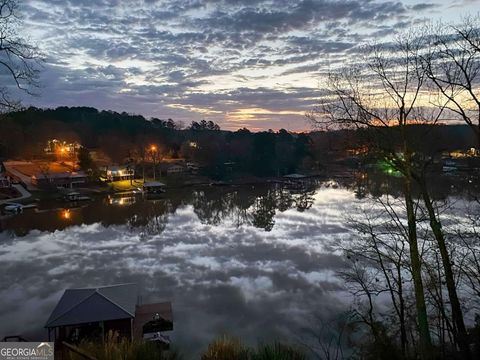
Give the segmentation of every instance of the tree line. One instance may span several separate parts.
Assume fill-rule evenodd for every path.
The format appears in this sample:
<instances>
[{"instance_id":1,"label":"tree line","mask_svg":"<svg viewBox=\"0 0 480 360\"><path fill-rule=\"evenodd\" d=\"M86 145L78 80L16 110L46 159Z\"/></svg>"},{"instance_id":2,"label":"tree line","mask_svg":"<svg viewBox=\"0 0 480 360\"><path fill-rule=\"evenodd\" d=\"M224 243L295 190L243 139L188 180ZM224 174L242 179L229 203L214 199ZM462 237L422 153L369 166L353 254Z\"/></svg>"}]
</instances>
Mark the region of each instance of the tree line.
<instances>
[{"instance_id":1,"label":"tree line","mask_svg":"<svg viewBox=\"0 0 480 360\"><path fill-rule=\"evenodd\" d=\"M147 119L140 115L103 111L87 107L59 107L55 109L30 108L3 114L0 120L0 158L38 158L44 155L43 149L48 140L55 139L79 143L85 148L80 153L80 164L91 165L84 151L89 149L103 152L116 164L134 163L138 166L150 160L149 148L153 143L158 151L159 158L180 158L199 163L204 169L207 175L218 178L222 178L228 175L229 167L240 173L246 173L258 176L275 176L287 174L304 168L312 169L315 165L312 150L312 142L308 134L295 134L282 129L276 132L272 130L254 133L244 128L234 132L220 130L218 125L211 121L192 122L190 126L182 128L171 119L165 120L155 118Z\"/></svg>"}]
</instances>

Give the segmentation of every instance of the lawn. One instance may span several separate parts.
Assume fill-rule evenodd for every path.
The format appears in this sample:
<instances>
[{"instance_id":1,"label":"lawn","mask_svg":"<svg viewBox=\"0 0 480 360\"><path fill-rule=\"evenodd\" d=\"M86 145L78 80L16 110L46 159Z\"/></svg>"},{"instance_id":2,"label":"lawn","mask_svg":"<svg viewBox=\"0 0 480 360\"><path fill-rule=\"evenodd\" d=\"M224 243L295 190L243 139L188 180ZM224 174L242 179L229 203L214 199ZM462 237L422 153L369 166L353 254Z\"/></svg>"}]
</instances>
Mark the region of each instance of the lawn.
<instances>
[{"instance_id":1,"label":"lawn","mask_svg":"<svg viewBox=\"0 0 480 360\"><path fill-rule=\"evenodd\" d=\"M137 179L133 180L132 185L130 180L124 180L116 181L109 183L109 187L110 186L116 191L127 191L136 189L140 187L141 188L143 184L143 180L141 179Z\"/></svg>"}]
</instances>

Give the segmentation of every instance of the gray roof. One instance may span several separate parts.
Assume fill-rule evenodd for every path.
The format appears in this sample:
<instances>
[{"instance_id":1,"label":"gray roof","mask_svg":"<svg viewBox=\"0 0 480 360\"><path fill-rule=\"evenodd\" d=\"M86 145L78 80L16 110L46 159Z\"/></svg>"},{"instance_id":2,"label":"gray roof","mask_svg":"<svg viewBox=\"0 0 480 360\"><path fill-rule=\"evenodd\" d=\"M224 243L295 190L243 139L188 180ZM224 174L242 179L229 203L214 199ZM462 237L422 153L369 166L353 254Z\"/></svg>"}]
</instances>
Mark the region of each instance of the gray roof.
<instances>
[{"instance_id":1,"label":"gray roof","mask_svg":"<svg viewBox=\"0 0 480 360\"><path fill-rule=\"evenodd\" d=\"M87 177L86 173L82 171L77 171L79 172L55 172L43 174L42 173L38 173L31 176L32 178L39 179L60 179L65 178L63 179L78 178L85 178Z\"/></svg>"},{"instance_id":2,"label":"gray roof","mask_svg":"<svg viewBox=\"0 0 480 360\"><path fill-rule=\"evenodd\" d=\"M291 178L296 179L305 178L306 176L302 174L293 173L293 174L284 175L284 178Z\"/></svg>"},{"instance_id":3,"label":"gray roof","mask_svg":"<svg viewBox=\"0 0 480 360\"><path fill-rule=\"evenodd\" d=\"M121 284L94 288L72 289L66 289L46 323L44 327L54 327L79 324L92 322L130 318L134 318L138 292L136 284Z\"/></svg>"},{"instance_id":4,"label":"gray roof","mask_svg":"<svg viewBox=\"0 0 480 360\"><path fill-rule=\"evenodd\" d=\"M167 186L163 183L156 181L151 181L147 182L144 182L143 186L146 187L163 187Z\"/></svg>"}]
</instances>

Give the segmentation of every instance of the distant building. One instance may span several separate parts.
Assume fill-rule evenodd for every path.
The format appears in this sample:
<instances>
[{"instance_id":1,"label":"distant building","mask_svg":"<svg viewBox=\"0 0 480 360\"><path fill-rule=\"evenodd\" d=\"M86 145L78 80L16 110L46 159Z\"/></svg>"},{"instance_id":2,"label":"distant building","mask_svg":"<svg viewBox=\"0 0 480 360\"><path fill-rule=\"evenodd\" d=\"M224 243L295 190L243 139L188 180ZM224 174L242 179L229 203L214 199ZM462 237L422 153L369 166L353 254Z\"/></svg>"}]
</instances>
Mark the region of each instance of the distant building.
<instances>
[{"instance_id":1,"label":"distant building","mask_svg":"<svg viewBox=\"0 0 480 360\"><path fill-rule=\"evenodd\" d=\"M116 332L122 337L130 339L150 338L152 332L156 334L165 331L173 330L171 302L139 305L137 284L121 284L94 288L66 289L44 326L48 329L48 339L59 342L64 341L75 344L83 340L98 341L103 341L110 331ZM162 336L163 342L169 341L167 336Z\"/></svg>"},{"instance_id":2,"label":"distant building","mask_svg":"<svg viewBox=\"0 0 480 360\"><path fill-rule=\"evenodd\" d=\"M48 141L47 140L47 144L44 150L46 154L55 154L61 156L75 156L82 146L77 142L68 143L64 141L56 139L52 139Z\"/></svg>"},{"instance_id":3,"label":"distant building","mask_svg":"<svg viewBox=\"0 0 480 360\"><path fill-rule=\"evenodd\" d=\"M480 151L474 148L470 148L466 150L456 150L444 153L444 157L448 157L456 159L459 159L471 157L476 157L480 156Z\"/></svg>"},{"instance_id":4,"label":"distant building","mask_svg":"<svg viewBox=\"0 0 480 360\"><path fill-rule=\"evenodd\" d=\"M106 179L109 181L113 181L124 180L133 179L135 175L135 173L134 169L127 166L108 166L106 169Z\"/></svg>"},{"instance_id":5,"label":"distant building","mask_svg":"<svg viewBox=\"0 0 480 360\"><path fill-rule=\"evenodd\" d=\"M346 151L348 156L362 156L367 155L370 150L368 146L367 145L363 145L353 148L347 149Z\"/></svg>"},{"instance_id":6,"label":"distant building","mask_svg":"<svg viewBox=\"0 0 480 360\"><path fill-rule=\"evenodd\" d=\"M38 173L31 176L31 184L39 188L59 187L72 188L81 186L87 183L88 177L82 170L78 172L56 172Z\"/></svg>"},{"instance_id":7,"label":"distant building","mask_svg":"<svg viewBox=\"0 0 480 360\"><path fill-rule=\"evenodd\" d=\"M198 174L198 173L200 169L200 165L198 163L192 162L187 162L186 165L187 169L190 173L195 175Z\"/></svg>"},{"instance_id":8,"label":"distant building","mask_svg":"<svg viewBox=\"0 0 480 360\"><path fill-rule=\"evenodd\" d=\"M290 174L288 174L283 176L284 178L293 180L297 180L306 178L306 176L302 174L294 173Z\"/></svg>"},{"instance_id":9,"label":"distant building","mask_svg":"<svg viewBox=\"0 0 480 360\"><path fill-rule=\"evenodd\" d=\"M168 166L166 172L167 172L167 176L177 175L186 173L188 169L187 168L187 167L177 164L173 164L173 165Z\"/></svg>"}]
</instances>

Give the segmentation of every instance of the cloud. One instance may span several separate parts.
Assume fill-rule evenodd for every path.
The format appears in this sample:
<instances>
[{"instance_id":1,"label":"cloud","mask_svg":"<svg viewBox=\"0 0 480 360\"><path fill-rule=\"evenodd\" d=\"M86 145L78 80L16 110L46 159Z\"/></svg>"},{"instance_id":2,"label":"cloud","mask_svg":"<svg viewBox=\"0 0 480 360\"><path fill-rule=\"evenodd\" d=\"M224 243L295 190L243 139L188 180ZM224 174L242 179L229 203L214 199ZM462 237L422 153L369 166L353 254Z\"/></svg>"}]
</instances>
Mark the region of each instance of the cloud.
<instances>
[{"instance_id":1,"label":"cloud","mask_svg":"<svg viewBox=\"0 0 480 360\"><path fill-rule=\"evenodd\" d=\"M29 0L21 7L29 37L50 57L43 79L43 96L37 99L28 98L24 102L39 106L76 105L88 105L120 111L140 112L146 116L169 117L186 122L199 119L206 114L200 109L210 109L211 119L217 121L225 128L235 128L239 123L230 123L228 113L238 113L247 108L261 107L278 116L245 118L243 122L254 121L256 127L297 129L306 128L302 116L282 116L281 112L286 110L280 101L269 100L269 104L260 104L254 99L278 95L284 101L288 95L288 112L301 113L312 100L304 94L316 92L318 78L331 64L340 63L353 53L359 43L377 36L388 36L401 26L415 21L417 14L434 9L434 3L419 3L409 7L399 1L327 0L274 1L270 0L214 0L150 1L140 0L120 1L112 0L92 1ZM310 91L289 91L306 87ZM244 103L249 96L253 103Z\"/></svg>"},{"instance_id":2,"label":"cloud","mask_svg":"<svg viewBox=\"0 0 480 360\"><path fill-rule=\"evenodd\" d=\"M421 11L433 9L438 7L438 4L432 3L419 3L412 6L411 7L412 10L417 11Z\"/></svg>"},{"instance_id":3,"label":"cloud","mask_svg":"<svg viewBox=\"0 0 480 360\"><path fill-rule=\"evenodd\" d=\"M0 334L20 333L34 340L45 335L41 328L65 288L95 286L115 283L136 282L141 290L144 302L172 300L175 320L173 342L181 348L190 349L195 353L215 337L226 332L239 336L254 345L260 337L291 339L292 334L304 328L307 320L315 316L326 318L342 310L348 303L348 299L343 299L343 286L334 273L342 268L345 262L330 249L338 240L349 236L349 231L342 224L344 211L356 202L354 195L342 190L323 189L317 193L315 204L309 212L299 212L293 209L277 213L273 230L268 232L247 224L237 227L231 213L225 213L221 222L214 225L200 221L196 210L192 205L180 206L166 217L163 231L145 234L142 228L131 228L126 225L128 219L117 219L117 224L108 225L105 218L102 225L97 219L87 217L91 212L86 209L84 215L73 213L82 218L84 223L55 231L32 231L22 237L14 237L5 232L0 233L0 259L2 266L0 294L2 300ZM31 215L32 224L45 225L41 214L35 214L36 222ZM50 213L45 215L46 219L56 218ZM132 213L138 213L138 209L132 208ZM346 201L338 203L340 197Z\"/></svg>"}]
</instances>

